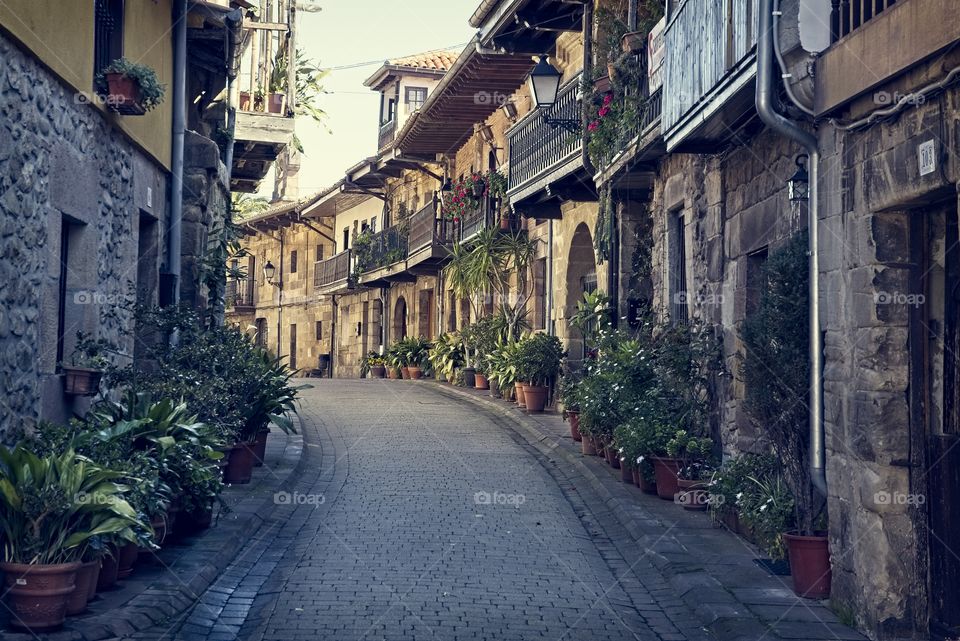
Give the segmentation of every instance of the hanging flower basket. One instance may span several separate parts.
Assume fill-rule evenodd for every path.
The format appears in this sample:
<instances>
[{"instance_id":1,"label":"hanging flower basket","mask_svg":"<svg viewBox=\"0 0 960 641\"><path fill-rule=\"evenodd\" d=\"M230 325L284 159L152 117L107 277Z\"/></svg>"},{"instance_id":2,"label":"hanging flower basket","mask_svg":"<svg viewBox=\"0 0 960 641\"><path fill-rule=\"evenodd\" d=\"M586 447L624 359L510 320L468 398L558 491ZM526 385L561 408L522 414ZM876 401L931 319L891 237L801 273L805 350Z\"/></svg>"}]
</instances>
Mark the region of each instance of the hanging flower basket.
<instances>
[{"instance_id":1,"label":"hanging flower basket","mask_svg":"<svg viewBox=\"0 0 960 641\"><path fill-rule=\"evenodd\" d=\"M99 91L104 98L108 108L123 115L143 115L160 104L164 98L165 88L158 81L155 72L148 66L133 62L123 57L112 62L97 75L96 83Z\"/></svg>"}]
</instances>

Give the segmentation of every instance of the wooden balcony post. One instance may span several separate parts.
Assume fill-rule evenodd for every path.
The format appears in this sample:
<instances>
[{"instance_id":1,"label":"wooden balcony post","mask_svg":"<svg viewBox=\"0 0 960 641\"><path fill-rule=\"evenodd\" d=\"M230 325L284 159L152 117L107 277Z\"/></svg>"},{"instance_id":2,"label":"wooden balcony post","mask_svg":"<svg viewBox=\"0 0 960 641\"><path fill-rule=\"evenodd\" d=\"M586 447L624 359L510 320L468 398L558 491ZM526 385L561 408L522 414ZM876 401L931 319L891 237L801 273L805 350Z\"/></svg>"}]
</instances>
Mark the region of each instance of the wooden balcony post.
<instances>
[{"instance_id":1,"label":"wooden balcony post","mask_svg":"<svg viewBox=\"0 0 960 641\"><path fill-rule=\"evenodd\" d=\"M296 18L296 0L289 0L288 15L288 24L289 28L287 40L287 53L288 57L287 78L287 113L292 114L296 113L297 104L296 89L297 85L296 81L297 71Z\"/></svg>"}]
</instances>

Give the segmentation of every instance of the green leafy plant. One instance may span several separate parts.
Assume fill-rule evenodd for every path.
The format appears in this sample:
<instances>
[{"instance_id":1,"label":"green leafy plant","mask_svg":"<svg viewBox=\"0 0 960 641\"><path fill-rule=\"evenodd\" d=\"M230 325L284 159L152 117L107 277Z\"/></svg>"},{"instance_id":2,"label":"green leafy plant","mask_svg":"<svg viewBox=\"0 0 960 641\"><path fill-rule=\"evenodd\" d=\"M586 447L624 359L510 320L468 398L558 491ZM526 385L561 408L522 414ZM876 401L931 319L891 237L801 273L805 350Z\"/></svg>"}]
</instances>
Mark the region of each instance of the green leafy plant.
<instances>
[{"instance_id":1,"label":"green leafy plant","mask_svg":"<svg viewBox=\"0 0 960 641\"><path fill-rule=\"evenodd\" d=\"M117 482L121 475L115 471L103 469L69 450L60 455L37 456L22 444L11 450L0 446L0 527L3 533L2 549L4 561L28 564L52 564L70 562L81 558L87 546L93 544L97 537L114 536L135 543L134 526L145 526L137 520L135 511L125 498L126 488Z\"/></svg>"},{"instance_id":2,"label":"green leafy plant","mask_svg":"<svg viewBox=\"0 0 960 641\"><path fill-rule=\"evenodd\" d=\"M165 93L165 86L160 84L154 70L148 66L124 58L120 58L113 61L97 75L96 82L99 92L103 95L109 94L106 77L110 74L120 74L136 81L140 90L140 105L148 111L158 106L163 100Z\"/></svg>"},{"instance_id":3,"label":"green leafy plant","mask_svg":"<svg viewBox=\"0 0 960 641\"><path fill-rule=\"evenodd\" d=\"M534 386L550 386L559 374L561 365L566 353L559 339L555 336L542 333L535 333L520 341L516 359L518 376L522 381Z\"/></svg>"},{"instance_id":4,"label":"green leafy plant","mask_svg":"<svg viewBox=\"0 0 960 641\"><path fill-rule=\"evenodd\" d=\"M100 370L105 370L110 364L109 353L117 353L116 349L108 340L101 338L95 339L90 335L78 330L76 335L77 339L71 358L72 366Z\"/></svg>"},{"instance_id":5,"label":"green leafy plant","mask_svg":"<svg viewBox=\"0 0 960 641\"><path fill-rule=\"evenodd\" d=\"M456 370L464 364L463 344L461 338L452 332L440 335L429 348L428 357L434 372L439 374L445 381L454 381Z\"/></svg>"}]
</instances>

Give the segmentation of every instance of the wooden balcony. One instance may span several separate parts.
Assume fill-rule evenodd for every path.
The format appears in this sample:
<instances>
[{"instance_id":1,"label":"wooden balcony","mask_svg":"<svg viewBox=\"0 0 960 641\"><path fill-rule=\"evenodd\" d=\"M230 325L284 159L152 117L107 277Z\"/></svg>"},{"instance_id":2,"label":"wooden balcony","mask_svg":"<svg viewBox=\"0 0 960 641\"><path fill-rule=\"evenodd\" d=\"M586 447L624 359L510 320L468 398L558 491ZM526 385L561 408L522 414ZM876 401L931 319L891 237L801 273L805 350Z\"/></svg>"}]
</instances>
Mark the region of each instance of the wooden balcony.
<instances>
[{"instance_id":1,"label":"wooden balcony","mask_svg":"<svg viewBox=\"0 0 960 641\"><path fill-rule=\"evenodd\" d=\"M263 0L257 19L244 21L244 38L234 99L237 106L231 186L233 191L255 192L272 165L291 141L294 134L294 115L296 108L296 64L288 64L289 53L296 51L295 25L295 13L287 0Z\"/></svg>"},{"instance_id":2,"label":"wooden balcony","mask_svg":"<svg viewBox=\"0 0 960 641\"><path fill-rule=\"evenodd\" d=\"M225 299L225 306L227 311L239 314L246 313L252 313L255 309L256 305L255 296L255 284L254 280L249 278L242 280L228 280L226 284Z\"/></svg>"},{"instance_id":3,"label":"wooden balcony","mask_svg":"<svg viewBox=\"0 0 960 641\"><path fill-rule=\"evenodd\" d=\"M552 183L582 168L581 155L582 137L558 127L553 127L544 122L545 114L540 110L534 110L514 126L508 133L509 157L509 168L507 196L514 202L521 200L543 189ZM549 117L563 119L581 119L581 106L577 95L582 76L578 75L561 88L555 104L549 113Z\"/></svg>"},{"instance_id":4,"label":"wooden balcony","mask_svg":"<svg viewBox=\"0 0 960 641\"><path fill-rule=\"evenodd\" d=\"M378 137L378 150L383 150L394 142L397 131L397 124L396 117L387 122L380 125Z\"/></svg>"},{"instance_id":5,"label":"wooden balcony","mask_svg":"<svg viewBox=\"0 0 960 641\"><path fill-rule=\"evenodd\" d=\"M351 289L355 286L352 268L352 251L348 249L325 260L314 262L314 291L319 294L330 294Z\"/></svg>"},{"instance_id":6,"label":"wooden balcony","mask_svg":"<svg viewBox=\"0 0 960 641\"><path fill-rule=\"evenodd\" d=\"M440 266L449 256L449 245L454 241L457 224L438 215L437 201L432 201L409 218L409 231L407 267L412 274L427 274L436 273Z\"/></svg>"},{"instance_id":7,"label":"wooden balcony","mask_svg":"<svg viewBox=\"0 0 960 641\"><path fill-rule=\"evenodd\" d=\"M758 0L686 0L679 8L666 27L663 99L661 124L668 151L707 151L728 140L740 125L753 114L759 5Z\"/></svg>"},{"instance_id":8,"label":"wooden balcony","mask_svg":"<svg viewBox=\"0 0 960 641\"><path fill-rule=\"evenodd\" d=\"M830 16L831 34L831 41L835 42L849 34L894 5L898 0L831 0L831 12Z\"/></svg>"},{"instance_id":9,"label":"wooden balcony","mask_svg":"<svg viewBox=\"0 0 960 641\"><path fill-rule=\"evenodd\" d=\"M356 270L359 275L359 283L368 287L383 287L395 282L413 280L406 272L407 244L407 232L399 226L392 226L373 235L368 249L357 250L357 261Z\"/></svg>"}]
</instances>

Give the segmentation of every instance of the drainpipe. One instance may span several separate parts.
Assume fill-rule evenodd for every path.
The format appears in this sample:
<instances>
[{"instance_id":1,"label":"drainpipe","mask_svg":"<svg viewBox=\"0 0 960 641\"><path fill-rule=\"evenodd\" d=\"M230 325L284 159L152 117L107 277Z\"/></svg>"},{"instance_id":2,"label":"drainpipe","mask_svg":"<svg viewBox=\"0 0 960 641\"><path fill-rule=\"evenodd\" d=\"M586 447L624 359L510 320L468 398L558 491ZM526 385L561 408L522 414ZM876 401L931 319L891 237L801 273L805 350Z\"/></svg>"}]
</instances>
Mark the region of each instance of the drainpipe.
<instances>
[{"instance_id":1,"label":"drainpipe","mask_svg":"<svg viewBox=\"0 0 960 641\"><path fill-rule=\"evenodd\" d=\"M776 132L802 145L809 156L810 194L808 217L809 251L809 286L810 308L808 324L810 337L810 399L811 405L809 431L811 456L810 469L813 485L826 497L825 451L823 415L823 383L822 379L823 357L823 343L819 318L819 277L818 216L819 168L820 154L816 137L776 111L774 104L774 70L776 66L773 35L773 16L774 0L761 0L759 20L756 108L763 122Z\"/></svg>"},{"instance_id":2,"label":"drainpipe","mask_svg":"<svg viewBox=\"0 0 960 641\"><path fill-rule=\"evenodd\" d=\"M180 0L175 4L173 46L174 64L172 86L172 99L173 103L172 124L173 128L171 158L171 197L167 252L167 264L172 283L171 299L174 305L180 303L181 249L183 202L184 149L185 131L187 13L187 0ZM175 332L171 337L171 343L176 344L178 338Z\"/></svg>"},{"instance_id":3,"label":"drainpipe","mask_svg":"<svg viewBox=\"0 0 960 641\"><path fill-rule=\"evenodd\" d=\"M584 10L582 22L583 40L583 60L582 64L584 74L593 66L593 39L594 5L593 0L587 0L584 4ZM587 128L592 117L592 109L590 103L584 99L581 110L581 122L582 140L581 157L582 165L590 176L595 175L596 171L590 160L587 147L588 133Z\"/></svg>"},{"instance_id":4,"label":"drainpipe","mask_svg":"<svg viewBox=\"0 0 960 641\"><path fill-rule=\"evenodd\" d=\"M546 316L545 320L546 330L548 335L554 335L555 330L552 318L554 297L553 288L554 238L554 219L550 218L548 222L548 239L547 256L546 279L545 287L546 291Z\"/></svg>"},{"instance_id":5,"label":"drainpipe","mask_svg":"<svg viewBox=\"0 0 960 641\"><path fill-rule=\"evenodd\" d=\"M331 344L329 370L329 378L335 378L335 363L337 359L337 329L339 318L339 306L337 294L331 294L332 310L332 317L330 338Z\"/></svg>"},{"instance_id":6,"label":"drainpipe","mask_svg":"<svg viewBox=\"0 0 960 641\"><path fill-rule=\"evenodd\" d=\"M278 298L277 313L278 311L277 328L277 358L282 358L282 319L284 299L283 297L284 277L284 236L283 229L279 229L279 253L277 271L278 269L278 290L277 294Z\"/></svg>"}]
</instances>

